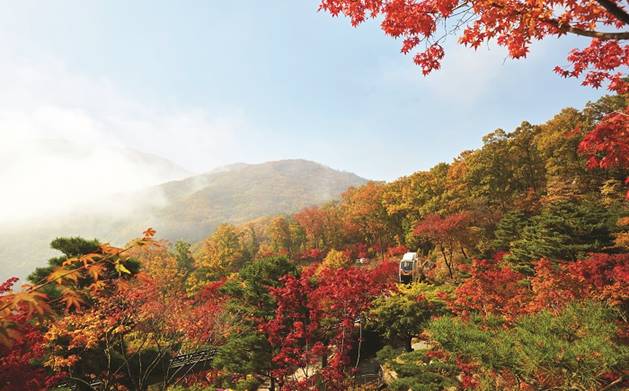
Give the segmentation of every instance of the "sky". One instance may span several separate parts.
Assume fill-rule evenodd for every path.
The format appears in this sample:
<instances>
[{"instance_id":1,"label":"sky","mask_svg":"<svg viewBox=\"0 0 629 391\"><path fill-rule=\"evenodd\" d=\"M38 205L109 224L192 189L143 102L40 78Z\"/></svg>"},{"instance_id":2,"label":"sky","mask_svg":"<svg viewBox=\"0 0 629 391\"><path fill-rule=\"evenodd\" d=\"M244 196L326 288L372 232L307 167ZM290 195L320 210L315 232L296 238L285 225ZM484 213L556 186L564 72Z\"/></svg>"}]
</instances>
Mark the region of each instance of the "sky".
<instances>
[{"instance_id":1,"label":"sky","mask_svg":"<svg viewBox=\"0 0 629 391\"><path fill-rule=\"evenodd\" d=\"M480 147L482 136L497 128L511 130L524 120L540 124L566 106L580 107L605 93L580 86L577 80L561 78L552 72L554 65L564 65L570 47L583 47L587 41L568 37L536 43L525 61L509 60L503 48L488 44L477 51L457 45L454 36L446 46L446 58L441 71L424 78L410 57L400 54L400 42L382 34L375 20L353 29L347 20L317 11L317 0L165 1L67 1L1 1L0 34L0 181L6 188L2 194L14 215L22 213L45 195L56 203L65 198L70 206L101 192L137 188L162 180L108 154L109 148L127 148L163 157L196 174L233 162L255 163L288 158L304 158L371 179L391 180L451 159L464 150ZM84 149L85 154L51 155L41 144L42 140L62 140Z\"/></svg>"}]
</instances>

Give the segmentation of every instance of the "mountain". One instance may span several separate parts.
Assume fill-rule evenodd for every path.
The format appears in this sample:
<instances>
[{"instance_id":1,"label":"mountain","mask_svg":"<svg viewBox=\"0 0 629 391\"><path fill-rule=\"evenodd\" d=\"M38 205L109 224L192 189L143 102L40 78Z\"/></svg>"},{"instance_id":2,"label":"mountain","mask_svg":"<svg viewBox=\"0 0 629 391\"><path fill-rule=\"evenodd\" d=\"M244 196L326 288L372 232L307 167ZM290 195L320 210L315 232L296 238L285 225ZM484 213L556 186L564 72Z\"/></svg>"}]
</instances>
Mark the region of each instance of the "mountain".
<instances>
[{"instance_id":1,"label":"mountain","mask_svg":"<svg viewBox=\"0 0 629 391\"><path fill-rule=\"evenodd\" d=\"M56 218L0 227L0 280L12 275L25 276L37 266L44 265L47 259L55 253L47 247L50 241L59 236L80 236L108 241L120 245L137 236L147 227L156 228L159 239L196 241L204 238L223 222L240 223L263 216L293 212L307 206L319 204L335 199L349 187L363 184L367 180L354 174L336 170L311 161L294 159L275 161L259 164L239 163L215 169L207 173L150 187L137 192L118 194L110 197L106 203Z\"/></svg>"},{"instance_id":2,"label":"mountain","mask_svg":"<svg viewBox=\"0 0 629 391\"><path fill-rule=\"evenodd\" d=\"M164 184L157 188L165 195L166 206L156 211L152 217L144 222L155 227L166 237L172 239L198 240L204 237L219 224L225 222L237 223L246 221L262 216L294 212L304 207L323 203L336 198L349 187L364 184L366 180L351 173L338 171L314 162L303 160L283 160L252 165L241 163L224 167L206 174Z\"/></svg>"}]
</instances>

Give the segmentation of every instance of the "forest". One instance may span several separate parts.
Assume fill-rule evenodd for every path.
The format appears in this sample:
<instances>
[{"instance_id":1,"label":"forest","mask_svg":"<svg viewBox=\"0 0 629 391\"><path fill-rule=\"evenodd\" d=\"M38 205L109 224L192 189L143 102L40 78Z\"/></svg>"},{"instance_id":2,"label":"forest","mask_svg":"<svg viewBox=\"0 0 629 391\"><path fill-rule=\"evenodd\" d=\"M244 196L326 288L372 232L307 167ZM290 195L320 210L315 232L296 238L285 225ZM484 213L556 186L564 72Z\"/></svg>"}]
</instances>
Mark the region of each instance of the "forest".
<instances>
[{"instance_id":1,"label":"forest","mask_svg":"<svg viewBox=\"0 0 629 391\"><path fill-rule=\"evenodd\" d=\"M338 201L307 207L294 214L266 217L238 225L224 224L200 243L162 242L152 227L123 247L77 237L55 239L50 245L64 254L32 272L24 286L13 278L0 284L0 389L189 390L237 389L242 390L356 389L429 390L454 389L507 390L621 390L629 386L629 214L626 181L629 165L626 121L601 121L626 110L627 95L608 95L578 110L568 107L541 125L524 122L511 131L498 129L484 136L482 148L462 152L452 161L388 182L371 182L346 190ZM406 251L417 251L422 261L421 277L410 284L398 284L398 260ZM373 359L383 371L384 382L361 378L361 363Z\"/></svg>"},{"instance_id":2,"label":"forest","mask_svg":"<svg viewBox=\"0 0 629 391\"><path fill-rule=\"evenodd\" d=\"M533 42L570 35L588 42L568 52L567 65L556 65L554 73L592 88L606 87L610 94L579 108L566 108L540 125L524 121L513 130L496 129L482 138L482 147L461 152L455 159L389 182L372 181L347 189L336 201L310 206L295 213L258 218L242 224L223 224L198 243L161 241L158 226L148 228L122 247L111 245L107 238L58 237L50 245L61 254L32 272L24 283L15 277L0 283L0 390L273 390L629 390L629 80L626 75L629 58L626 3L615 0L500 1L412 0L320 0L321 12L348 18L353 27L375 18L384 34L400 40L402 54L410 54L424 76L441 68L447 36L457 35L459 44L475 49L490 42L507 49L509 59L526 58ZM400 258L409 251L418 253L418 277L409 283L399 283Z\"/></svg>"}]
</instances>

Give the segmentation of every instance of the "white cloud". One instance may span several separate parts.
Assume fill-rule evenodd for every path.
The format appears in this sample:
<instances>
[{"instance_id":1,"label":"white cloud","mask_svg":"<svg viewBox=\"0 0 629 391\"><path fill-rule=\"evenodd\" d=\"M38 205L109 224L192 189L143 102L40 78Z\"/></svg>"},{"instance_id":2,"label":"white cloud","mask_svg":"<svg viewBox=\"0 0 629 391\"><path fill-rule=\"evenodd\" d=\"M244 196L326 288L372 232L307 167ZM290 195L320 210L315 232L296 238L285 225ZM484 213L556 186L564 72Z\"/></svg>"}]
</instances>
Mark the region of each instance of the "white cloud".
<instances>
[{"instance_id":1,"label":"white cloud","mask_svg":"<svg viewBox=\"0 0 629 391\"><path fill-rule=\"evenodd\" d=\"M53 60L34 62L5 53L0 56L0 181L0 224L38 217L69 213L83 208L102 206L98 201L112 194L135 190L171 179L183 173L164 162L127 150L132 149L168 157L190 167L199 167L193 163L201 156L208 169L213 165L223 164L228 152L235 142L235 132L244 124L238 111L222 118L212 118L203 110L196 108L177 108L152 106L133 99L105 79L90 78L70 71L60 63Z\"/></svg>"},{"instance_id":2,"label":"white cloud","mask_svg":"<svg viewBox=\"0 0 629 391\"><path fill-rule=\"evenodd\" d=\"M397 86L401 85L408 86L420 90L429 90L430 95L439 99L448 100L459 103L469 103L477 100L488 93L496 81L507 71L504 66L507 53L505 49L496 45L481 47L477 51L451 42L445 48L446 54L440 69L434 71L426 77L422 77L420 68L412 63L412 55L398 57L393 63L385 63L381 69L383 81Z\"/></svg>"},{"instance_id":3,"label":"white cloud","mask_svg":"<svg viewBox=\"0 0 629 391\"><path fill-rule=\"evenodd\" d=\"M507 53L505 49L496 45L488 47L480 47L477 51L457 44L447 53L441 70L431 74L424 83L438 96L448 99L453 99L465 102L473 102L489 91L506 71L505 62Z\"/></svg>"},{"instance_id":4,"label":"white cloud","mask_svg":"<svg viewBox=\"0 0 629 391\"><path fill-rule=\"evenodd\" d=\"M533 41L529 54L525 60L518 60L508 57L508 50L494 42L485 43L476 50L456 43L456 37L450 37L449 41L444 45L445 57L439 70L434 71L426 77L422 77L420 68L412 63L412 55L404 56L400 54L394 61L385 62L380 66L381 81L393 85L397 88L409 87L418 91L427 91L434 98L465 105L477 104L484 98L495 96L497 91L505 90L511 84L535 77L540 67L548 74L552 74L552 69L545 62L548 57L559 55L558 62L562 61L563 51L567 52L571 43L560 40L547 39L542 41Z\"/></svg>"}]
</instances>

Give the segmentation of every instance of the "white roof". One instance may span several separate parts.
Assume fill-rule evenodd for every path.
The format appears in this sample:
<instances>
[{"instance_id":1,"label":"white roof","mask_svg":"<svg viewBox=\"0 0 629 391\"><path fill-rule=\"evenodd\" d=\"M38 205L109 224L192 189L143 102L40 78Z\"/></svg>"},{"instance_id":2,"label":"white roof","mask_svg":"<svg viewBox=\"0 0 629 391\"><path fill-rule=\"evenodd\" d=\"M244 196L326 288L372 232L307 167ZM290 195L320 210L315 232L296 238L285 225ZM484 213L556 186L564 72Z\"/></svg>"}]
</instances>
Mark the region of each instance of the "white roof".
<instances>
[{"instance_id":1,"label":"white roof","mask_svg":"<svg viewBox=\"0 0 629 391\"><path fill-rule=\"evenodd\" d=\"M415 252L408 252L404 254L402 260L413 260L417 258L417 253Z\"/></svg>"}]
</instances>

